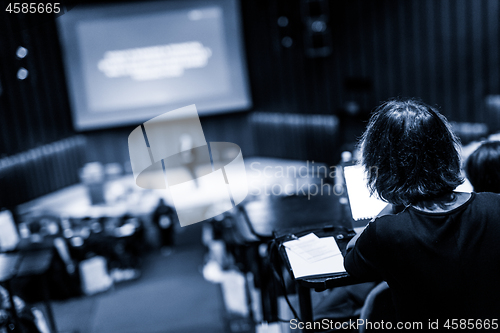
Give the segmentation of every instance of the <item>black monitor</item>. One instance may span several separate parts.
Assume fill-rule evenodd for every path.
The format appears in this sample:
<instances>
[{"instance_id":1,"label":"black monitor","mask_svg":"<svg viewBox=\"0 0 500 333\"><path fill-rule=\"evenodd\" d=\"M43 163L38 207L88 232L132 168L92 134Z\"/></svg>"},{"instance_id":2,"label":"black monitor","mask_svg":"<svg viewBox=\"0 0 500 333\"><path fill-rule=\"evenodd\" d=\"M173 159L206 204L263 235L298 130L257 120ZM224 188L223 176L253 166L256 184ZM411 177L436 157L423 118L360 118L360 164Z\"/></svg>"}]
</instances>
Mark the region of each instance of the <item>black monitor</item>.
<instances>
[{"instance_id":1,"label":"black monitor","mask_svg":"<svg viewBox=\"0 0 500 333\"><path fill-rule=\"evenodd\" d=\"M195 103L200 115L246 110L252 107L242 40L240 11L237 0L211 0L205 1L183 0L177 1L130 2L101 5L79 5L57 19L69 91L75 129L84 130L138 124L166 112Z\"/></svg>"}]
</instances>

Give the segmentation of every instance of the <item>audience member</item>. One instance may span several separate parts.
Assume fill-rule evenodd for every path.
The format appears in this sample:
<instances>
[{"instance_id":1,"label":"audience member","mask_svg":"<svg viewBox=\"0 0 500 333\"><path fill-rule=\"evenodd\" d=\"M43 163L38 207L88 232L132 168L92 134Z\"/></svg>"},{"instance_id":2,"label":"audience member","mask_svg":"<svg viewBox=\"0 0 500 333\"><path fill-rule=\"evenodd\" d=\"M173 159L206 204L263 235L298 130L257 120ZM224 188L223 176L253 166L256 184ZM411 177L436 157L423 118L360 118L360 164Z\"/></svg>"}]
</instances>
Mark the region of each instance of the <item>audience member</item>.
<instances>
[{"instance_id":1,"label":"audience member","mask_svg":"<svg viewBox=\"0 0 500 333\"><path fill-rule=\"evenodd\" d=\"M462 181L458 140L453 133L446 118L435 109L416 99L395 99L384 103L374 113L363 136L360 144L363 166L367 169L377 167L378 173L369 173L368 180L370 190L384 200L394 205L404 205L405 209L398 214L379 217L369 224L363 232L349 243L345 263L346 270L354 277L367 280L385 280L389 285L399 321L421 321L426 329L430 321L437 321L441 330L454 319L469 319L480 320L497 318L500 311L500 290L497 283L500 278L500 222L500 195L491 193L462 193L453 191Z\"/></svg>"},{"instance_id":2,"label":"audience member","mask_svg":"<svg viewBox=\"0 0 500 333\"><path fill-rule=\"evenodd\" d=\"M467 176L473 187L475 192L489 192L500 193L500 141L490 141L482 143L467 159L466 166Z\"/></svg>"}]
</instances>

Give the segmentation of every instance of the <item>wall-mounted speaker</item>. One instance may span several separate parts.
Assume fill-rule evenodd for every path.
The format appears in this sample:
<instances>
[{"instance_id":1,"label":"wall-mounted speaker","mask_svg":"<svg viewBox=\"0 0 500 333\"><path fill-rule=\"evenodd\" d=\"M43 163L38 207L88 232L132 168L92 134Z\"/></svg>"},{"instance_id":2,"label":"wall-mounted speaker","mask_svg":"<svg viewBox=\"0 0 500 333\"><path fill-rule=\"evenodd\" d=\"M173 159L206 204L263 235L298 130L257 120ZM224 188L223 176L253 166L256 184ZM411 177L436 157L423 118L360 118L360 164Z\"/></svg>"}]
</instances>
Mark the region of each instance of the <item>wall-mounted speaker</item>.
<instances>
[{"instance_id":1,"label":"wall-mounted speaker","mask_svg":"<svg viewBox=\"0 0 500 333\"><path fill-rule=\"evenodd\" d=\"M324 0L301 0L301 11L304 27L304 44L306 56L313 58L326 57L332 53L332 38L330 28L330 18L328 1Z\"/></svg>"}]
</instances>

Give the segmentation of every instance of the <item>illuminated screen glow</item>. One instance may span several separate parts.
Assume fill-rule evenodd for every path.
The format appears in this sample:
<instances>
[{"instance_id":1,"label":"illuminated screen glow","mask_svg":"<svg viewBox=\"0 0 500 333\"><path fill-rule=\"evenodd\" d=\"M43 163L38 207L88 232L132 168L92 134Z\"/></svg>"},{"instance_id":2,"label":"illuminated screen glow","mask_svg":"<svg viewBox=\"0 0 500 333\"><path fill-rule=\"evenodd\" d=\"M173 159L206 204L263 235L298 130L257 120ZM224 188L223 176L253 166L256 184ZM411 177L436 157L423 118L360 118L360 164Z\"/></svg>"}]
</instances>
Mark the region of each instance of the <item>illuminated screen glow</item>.
<instances>
[{"instance_id":1,"label":"illuminated screen glow","mask_svg":"<svg viewBox=\"0 0 500 333\"><path fill-rule=\"evenodd\" d=\"M157 115L186 105L195 104L200 115L246 110L251 107L251 103L241 38L239 10L236 0L216 0L212 1L163 1L92 6L77 6L67 13L57 18L73 115L74 127L79 130L138 124Z\"/></svg>"}]
</instances>

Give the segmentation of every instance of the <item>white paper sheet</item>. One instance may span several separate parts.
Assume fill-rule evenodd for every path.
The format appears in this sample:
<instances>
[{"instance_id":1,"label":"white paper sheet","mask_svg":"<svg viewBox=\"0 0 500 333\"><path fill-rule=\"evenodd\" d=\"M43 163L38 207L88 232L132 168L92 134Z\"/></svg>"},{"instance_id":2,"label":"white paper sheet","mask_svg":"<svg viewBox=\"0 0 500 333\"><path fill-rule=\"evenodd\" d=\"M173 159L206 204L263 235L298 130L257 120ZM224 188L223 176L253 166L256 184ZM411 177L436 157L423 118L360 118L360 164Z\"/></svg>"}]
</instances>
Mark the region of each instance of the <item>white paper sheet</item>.
<instances>
[{"instance_id":1,"label":"white paper sheet","mask_svg":"<svg viewBox=\"0 0 500 333\"><path fill-rule=\"evenodd\" d=\"M297 240L288 241L284 243L286 253L295 278L309 276L339 273L346 272L343 263L343 257L334 237L329 237L319 238L313 234L309 234ZM317 242L319 245L313 245L312 242Z\"/></svg>"}]
</instances>

